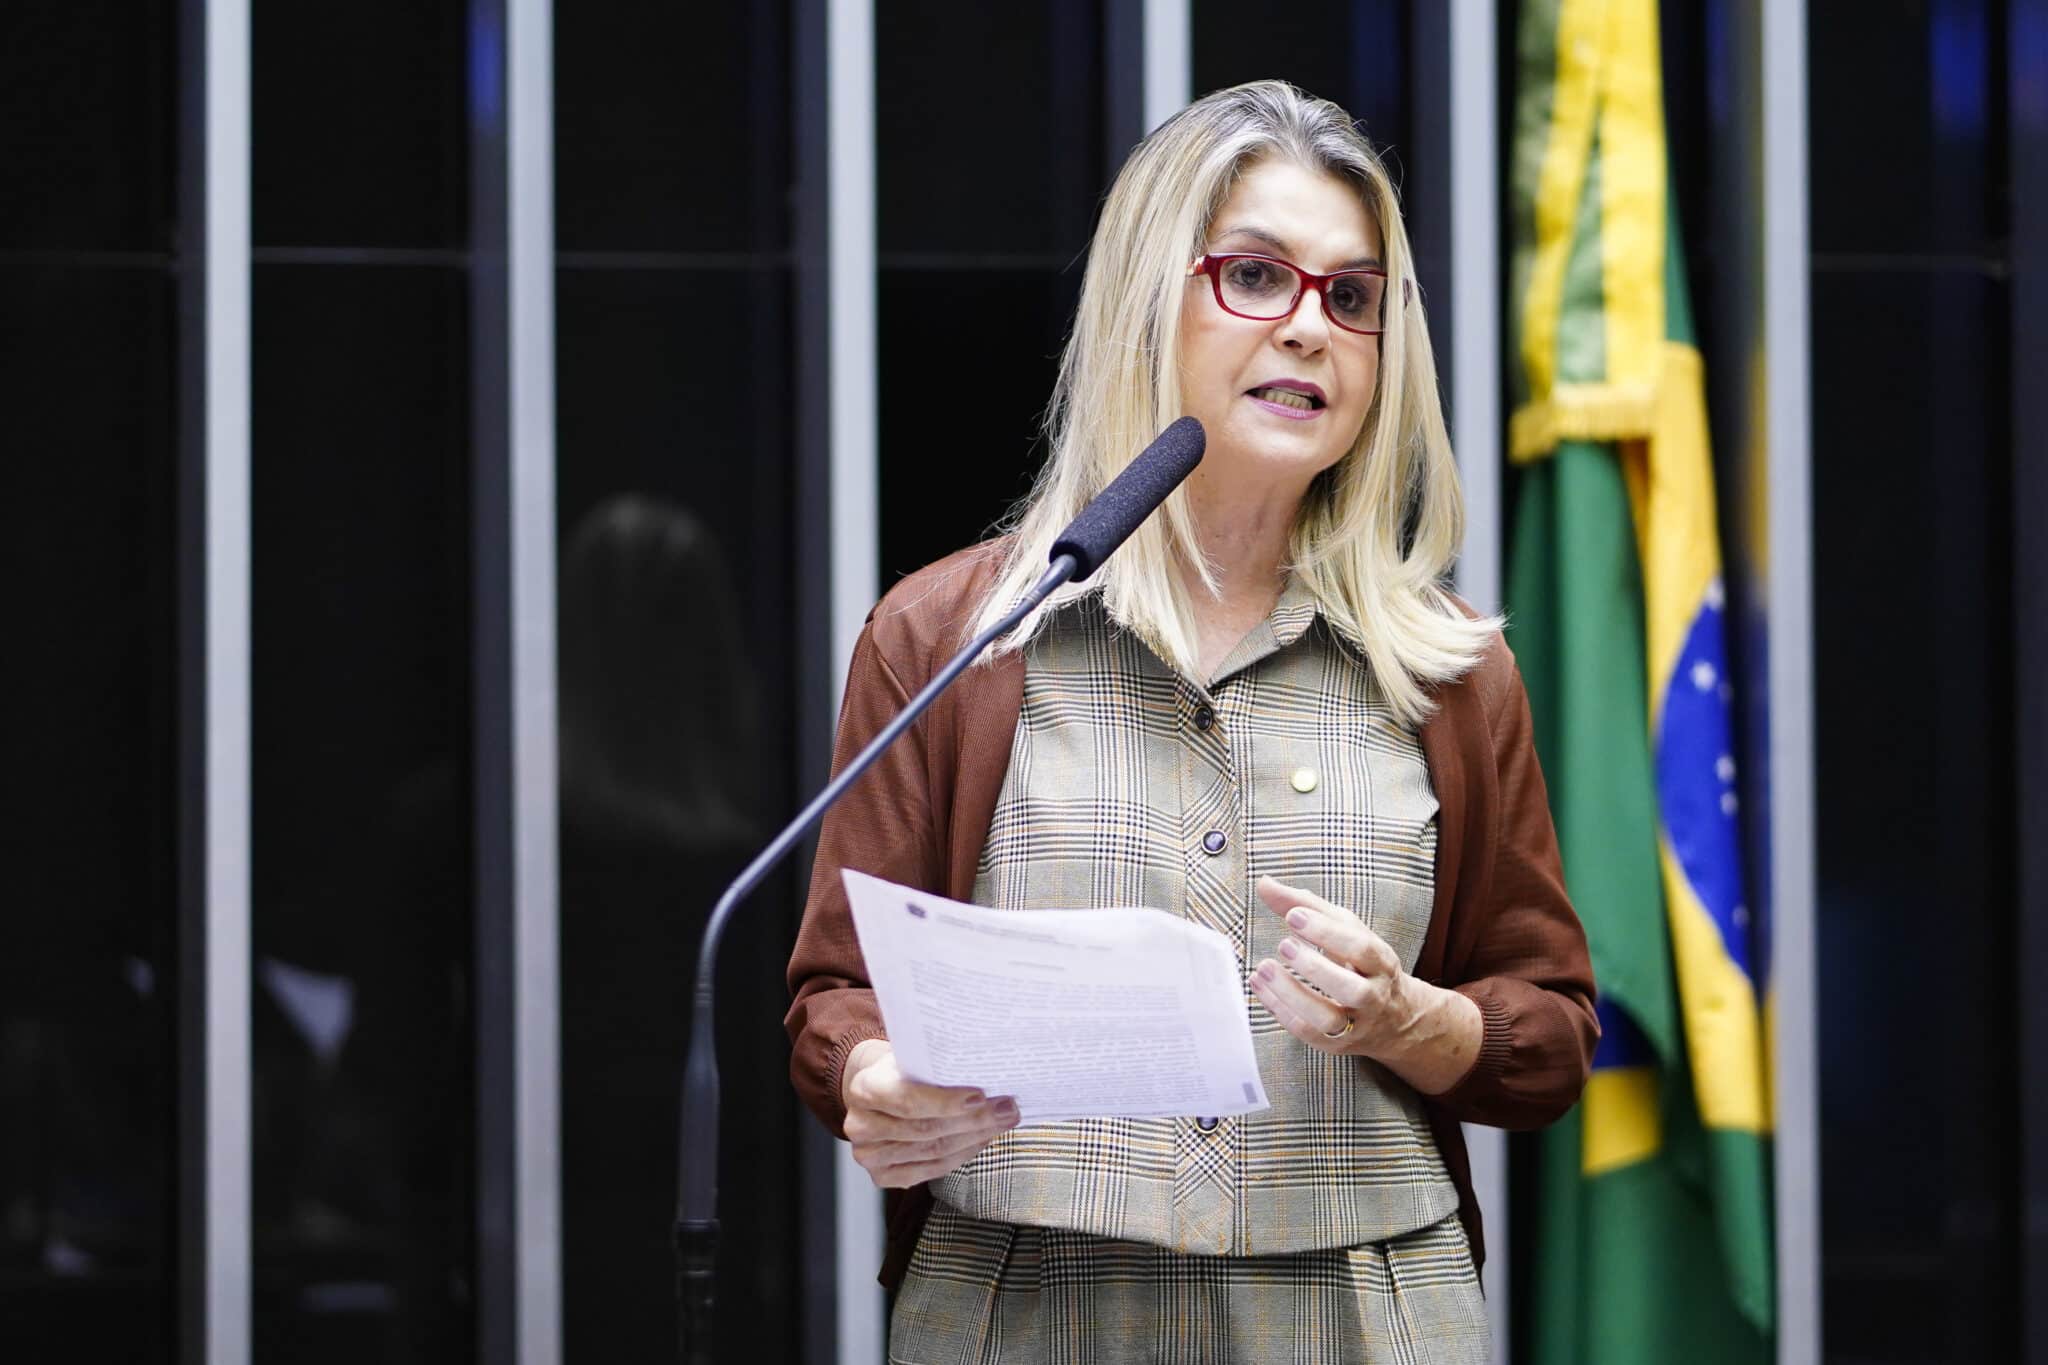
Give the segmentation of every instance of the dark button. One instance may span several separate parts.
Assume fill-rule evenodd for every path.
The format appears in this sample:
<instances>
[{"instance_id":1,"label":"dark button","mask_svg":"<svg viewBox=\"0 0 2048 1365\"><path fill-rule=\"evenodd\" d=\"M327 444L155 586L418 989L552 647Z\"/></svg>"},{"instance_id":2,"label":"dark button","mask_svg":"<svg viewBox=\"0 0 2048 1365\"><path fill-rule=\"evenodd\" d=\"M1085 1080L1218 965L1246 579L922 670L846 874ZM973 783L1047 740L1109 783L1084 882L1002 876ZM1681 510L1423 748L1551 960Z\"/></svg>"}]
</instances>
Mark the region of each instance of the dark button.
<instances>
[{"instance_id":1,"label":"dark button","mask_svg":"<svg viewBox=\"0 0 2048 1365\"><path fill-rule=\"evenodd\" d=\"M1212 830L1203 836L1202 846L1206 852L1212 855L1220 854L1225 848L1227 841L1225 834L1219 830Z\"/></svg>"},{"instance_id":2,"label":"dark button","mask_svg":"<svg viewBox=\"0 0 2048 1365\"><path fill-rule=\"evenodd\" d=\"M1193 716L1193 722L1198 730L1207 732L1214 725L1216 717L1214 710L1206 704L1197 708Z\"/></svg>"},{"instance_id":3,"label":"dark button","mask_svg":"<svg viewBox=\"0 0 2048 1365\"><path fill-rule=\"evenodd\" d=\"M1218 1127L1219 1119L1213 1116L1205 1116L1197 1119L1197 1127L1206 1133L1214 1130Z\"/></svg>"}]
</instances>

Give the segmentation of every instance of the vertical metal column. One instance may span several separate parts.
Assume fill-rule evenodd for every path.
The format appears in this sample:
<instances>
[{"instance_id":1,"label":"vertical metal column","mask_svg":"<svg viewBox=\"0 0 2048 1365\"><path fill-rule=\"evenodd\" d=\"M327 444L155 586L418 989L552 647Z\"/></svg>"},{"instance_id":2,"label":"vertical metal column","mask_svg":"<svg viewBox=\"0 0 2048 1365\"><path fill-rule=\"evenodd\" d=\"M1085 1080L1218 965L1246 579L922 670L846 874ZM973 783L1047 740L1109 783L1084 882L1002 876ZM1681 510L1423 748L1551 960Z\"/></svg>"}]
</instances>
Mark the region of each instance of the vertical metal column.
<instances>
[{"instance_id":1,"label":"vertical metal column","mask_svg":"<svg viewBox=\"0 0 2048 1365\"><path fill-rule=\"evenodd\" d=\"M872 0L833 0L827 18L826 95L829 112L827 162L830 476L829 529L831 623L835 711L843 672L875 596L879 569L877 467L878 415L878 347L876 329L876 269L874 22ZM874 1279L885 1243L880 1196L845 1144L836 1144L837 1181L838 1347L841 1365L869 1365L882 1359L885 1301Z\"/></svg>"},{"instance_id":2,"label":"vertical metal column","mask_svg":"<svg viewBox=\"0 0 2048 1365\"><path fill-rule=\"evenodd\" d=\"M1450 230L1452 349L1448 371L1454 378L1451 414L1467 502L1467 532L1458 570L1459 591L1482 611L1495 610L1500 603L1502 538L1501 469L1503 456L1500 195L1501 156L1498 144L1497 95L1496 0L1454 0L1451 6L1449 79L1451 215Z\"/></svg>"},{"instance_id":3,"label":"vertical metal column","mask_svg":"<svg viewBox=\"0 0 2048 1365\"><path fill-rule=\"evenodd\" d=\"M1190 0L1143 0L1142 99L1143 133L1149 133L1192 100L1192 50Z\"/></svg>"},{"instance_id":4,"label":"vertical metal column","mask_svg":"<svg viewBox=\"0 0 2048 1365\"><path fill-rule=\"evenodd\" d=\"M556 668L555 368L552 0L509 0L506 66L508 147L509 431L513 869L516 1239L518 1257L517 1358L521 1365L552 1365L562 1359L561 1322L559 1047L559 885Z\"/></svg>"},{"instance_id":5,"label":"vertical metal column","mask_svg":"<svg viewBox=\"0 0 2048 1365\"><path fill-rule=\"evenodd\" d=\"M179 1353L189 1365L247 1365L251 1342L250 749L250 45L248 0L187 0L180 6L179 307L179 842Z\"/></svg>"},{"instance_id":6,"label":"vertical metal column","mask_svg":"<svg viewBox=\"0 0 2048 1365\"><path fill-rule=\"evenodd\" d=\"M553 439L554 435L551 16L548 0L472 0L468 31L471 164L471 297L474 677L475 1035L477 1042L477 1155L478 1357L491 1365L553 1365L560 1360L557 849Z\"/></svg>"},{"instance_id":7,"label":"vertical metal column","mask_svg":"<svg viewBox=\"0 0 2048 1365\"><path fill-rule=\"evenodd\" d=\"M1776 1218L1779 1359L1784 1363L1819 1361L1821 1352L1815 919L1816 877L1814 797L1810 451L1809 242L1807 211L1807 6L1804 0L1762 3L1761 12L1764 355L1768 357L1765 426L1770 488L1768 585L1772 962L1770 989L1775 1022Z\"/></svg>"}]
</instances>

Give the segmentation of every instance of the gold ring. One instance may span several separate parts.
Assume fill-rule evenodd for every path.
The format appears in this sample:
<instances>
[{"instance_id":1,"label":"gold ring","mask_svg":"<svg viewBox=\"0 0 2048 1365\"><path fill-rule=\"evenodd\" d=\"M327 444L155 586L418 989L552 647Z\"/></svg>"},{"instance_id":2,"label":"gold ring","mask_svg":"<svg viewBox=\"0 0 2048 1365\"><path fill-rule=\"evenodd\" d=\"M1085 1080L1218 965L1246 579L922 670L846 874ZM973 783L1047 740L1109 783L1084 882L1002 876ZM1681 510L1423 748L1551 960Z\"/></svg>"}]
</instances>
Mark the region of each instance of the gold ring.
<instances>
[{"instance_id":1,"label":"gold ring","mask_svg":"<svg viewBox=\"0 0 2048 1365\"><path fill-rule=\"evenodd\" d=\"M1347 1014L1342 1028L1333 1032L1325 1030L1324 1036L1331 1039L1342 1039L1350 1033L1356 1021L1355 1017Z\"/></svg>"}]
</instances>

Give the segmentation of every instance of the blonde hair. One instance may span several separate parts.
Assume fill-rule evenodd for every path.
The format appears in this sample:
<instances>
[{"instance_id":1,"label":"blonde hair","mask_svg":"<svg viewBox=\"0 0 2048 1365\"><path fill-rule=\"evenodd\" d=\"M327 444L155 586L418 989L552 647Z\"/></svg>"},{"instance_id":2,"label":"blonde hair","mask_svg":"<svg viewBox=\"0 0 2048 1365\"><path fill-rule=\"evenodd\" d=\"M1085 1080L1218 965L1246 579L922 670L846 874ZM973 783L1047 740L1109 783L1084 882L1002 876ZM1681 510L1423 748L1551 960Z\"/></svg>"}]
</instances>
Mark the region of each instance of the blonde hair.
<instances>
[{"instance_id":1,"label":"blonde hair","mask_svg":"<svg viewBox=\"0 0 2048 1365\"><path fill-rule=\"evenodd\" d=\"M1051 454L1031 493L1006 523L1012 534L1004 563L967 633L989 628L1040 576L1057 533L1183 408L1176 361L1188 264L1204 250L1212 219L1247 166L1269 157L1283 157L1353 186L1382 237L1388 302L1377 393L1354 446L1306 493L1291 537L1290 566L1316 597L1328 621L1363 654L1401 723L1418 727L1434 710L1429 688L1460 676L1478 660L1500 621L1467 617L1444 584L1463 534L1463 499L1444 421L1426 322L1394 187L1378 156L1343 110L1281 81L1260 81L1216 92L1193 103L1147 137L1130 155L1112 187L1091 244L1077 310L1045 421ZM1109 616L1190 677L1198 677L1195 617L1175 561L1194 567L1208 589L1215 589L1182 488L1084 585L1070 586L994 646L997 654L1023 648L1058 604L1099 592Z\"/></svg>"}]
</instances>

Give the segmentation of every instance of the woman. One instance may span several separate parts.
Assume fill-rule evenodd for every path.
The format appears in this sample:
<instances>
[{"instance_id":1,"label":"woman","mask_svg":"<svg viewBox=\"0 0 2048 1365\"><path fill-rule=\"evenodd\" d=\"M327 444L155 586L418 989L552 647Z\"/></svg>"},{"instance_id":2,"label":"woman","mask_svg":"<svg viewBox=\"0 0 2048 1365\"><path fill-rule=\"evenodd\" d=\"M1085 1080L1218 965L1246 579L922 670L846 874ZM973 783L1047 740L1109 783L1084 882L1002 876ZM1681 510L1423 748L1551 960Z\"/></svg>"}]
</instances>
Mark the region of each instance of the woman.
<instances>
[{"instance_id":1,"label":"woman","mask_svg":"<svg viewBox=\"0 0 2048 1365\"><path fill-rule=\"evenodd\" d=\"M1208 455L1188 482L1088 585L1059 595L959 683L827 819L791 973L793 1074L806 1100L892 1198L885 1282L896 1286L891 1360L1484 1360L1488 1333L1476 1275L1482 1247L1459 1121L1526 1127L1552 1121L1578 1098L1597 1033L1584 937L1565 897L1522 687L1495 620L1474 616L1442 586L1461 534L1462 507L1397 199L1381 163L1338 107L1264 81L1201 99L1136 148L1104 205L1050 413L1050 463L1010 535L912 574L874 610L853 658L837 742L842 763L976 630L1038 575L1057 530L1163 425L1186 413L1204 423ZM1240 1118L1082 1121L1022 1128L1005 1098L911 1082L896 1065L866 981L839 880L844 866L1007 909L1143 904L1183 913L1232 939L1248 976L1256 1051L1272 1109Z\"/></svg>"}]
</instances>

